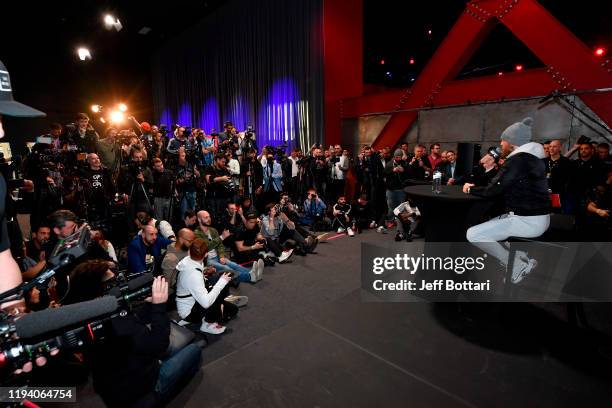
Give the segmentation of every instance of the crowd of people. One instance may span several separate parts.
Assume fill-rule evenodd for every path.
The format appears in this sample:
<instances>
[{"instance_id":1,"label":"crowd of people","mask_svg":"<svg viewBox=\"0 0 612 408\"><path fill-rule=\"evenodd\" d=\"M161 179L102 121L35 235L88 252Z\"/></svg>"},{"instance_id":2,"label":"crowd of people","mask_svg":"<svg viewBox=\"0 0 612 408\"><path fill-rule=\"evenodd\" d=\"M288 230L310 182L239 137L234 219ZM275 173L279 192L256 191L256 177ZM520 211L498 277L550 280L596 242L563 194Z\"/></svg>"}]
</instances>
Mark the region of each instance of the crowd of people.
<instances>
[{"instance_id":1,"label":"crowd of people","mask_svg":"<svg viewBox=\"0 0 612 408\"><path fill-rule=\"evenodd\" d=\"M35 288L26 295L29 309L33 311L99 298L118 279L151 272L156 276L151 303L138 322L130 321L115 329L134 340L132 346L148 350L143 357L121 353L127 364L117 372L116 359L109 356L108 348L94 354L94 386L109 405L121 405L154 395L167 394L182 375L196 367L200 356L191 348L184 348L161 363L156 356L168 347L167 313L159 304L175 306L179 325L197 325L201 332L220 335L249 299L229 291L242 283L254 284L263 279L265 269L288 261L294 256L312 256L323 232L331 231L352 236L369 228L381 233L395 229L395 241L409 241L421 232L421 211L403 192L407 185L429 182L437 172L445 185L488 187L507 158L497 150L489 149L471 171L461 171L455 150L442 151L439 142L430 146L401 144L397 149L362 146L355 156L339 145L326 148L315 144L306 153L297 148L285 153L282 147L259 146L253 128L241 133L228 121L222 133L205 134L204 130L178 125L170 129L129 118L130 124L124 129L109 127L100 138L85 114L78 114L73 125L51 124L49 133L41 137L21 163L2 168L8 178L23 178L22 186L8 214L29 214L29 231L11 222L11 252L20 265L24 281L32 279L52 262L54 248L84 228L90 228L92 240L83 259L59 270L47 292ZM593 241L609 239L612 177L609 145L584 139L563 155L560 139L544 143L546 175L554 212L570 214ZM139 381L143 393L128 402L126 394L117 393L109 376L129 378L131 369L147 367ZM139 322L149 322L150 328L144 329ZM347 178L354 178L354 186L347 185Z\"/></svg>"}]
</instances>

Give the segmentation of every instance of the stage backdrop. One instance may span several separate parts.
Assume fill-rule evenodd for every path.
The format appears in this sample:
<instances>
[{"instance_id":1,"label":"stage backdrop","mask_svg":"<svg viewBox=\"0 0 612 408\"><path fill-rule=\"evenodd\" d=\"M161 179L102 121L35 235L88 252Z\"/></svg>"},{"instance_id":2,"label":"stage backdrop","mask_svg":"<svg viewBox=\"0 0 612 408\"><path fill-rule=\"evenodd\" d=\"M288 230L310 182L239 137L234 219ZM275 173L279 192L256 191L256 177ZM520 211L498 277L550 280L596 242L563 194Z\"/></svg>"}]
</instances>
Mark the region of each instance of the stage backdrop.
<instances>
[{"instance_id":1,"label":"stage backdrop","mask_svg":"<svg viewBox=\"0 0 612 408\"><path fill-rule=\"evenodd\" d=\"M260 148L265 144L279 145L286 141L291 146L305 148L322 141L323 128L322 23L322 0L233 0L222 6L195 26L164 44L152 59L154 106L158 122L169 126L175 123L203 128L209 134L213 128L220 132L224 121L231 121L240 131L253 124L257 135L257 143ZM168 24L180 24L180 16L169 16Z\"/></svg>"}]
</instances>

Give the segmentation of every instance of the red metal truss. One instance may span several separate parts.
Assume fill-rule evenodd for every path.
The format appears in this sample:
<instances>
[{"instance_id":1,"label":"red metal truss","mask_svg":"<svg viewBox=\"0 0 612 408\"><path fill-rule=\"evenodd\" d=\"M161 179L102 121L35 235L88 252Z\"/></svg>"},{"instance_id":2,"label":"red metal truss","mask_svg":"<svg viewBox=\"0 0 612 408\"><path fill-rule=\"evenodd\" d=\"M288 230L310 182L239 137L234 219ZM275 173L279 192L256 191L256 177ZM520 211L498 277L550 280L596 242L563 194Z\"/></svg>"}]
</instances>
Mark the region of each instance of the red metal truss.
<instances>
[{"instance_id":1,"label":"red metal truss","mask_svg":"<svg viewBox=\"0 0 612 408\"><path fill-rule=\"evenodd\" d=\"M417 110L435 105L440 106L479 101L544 95L554 90L569 92L593 89L612 86L612 64L593 55L592 51L549 13L535 0L473 0L467 3L465 10L411 88L403 91L392 91L343 100L341 117L357 117L366 113L385 112L394 112L373 145L377 147L396 144L417 118ZM546 65L546 69L537 69L505 75L458 81L454 79L498 21L505 25ZM612 96L608 94L584 94L581 99L609 126L612 122ZM414 110L405 113L401 110Z\"/></svg>"}]
</instances>

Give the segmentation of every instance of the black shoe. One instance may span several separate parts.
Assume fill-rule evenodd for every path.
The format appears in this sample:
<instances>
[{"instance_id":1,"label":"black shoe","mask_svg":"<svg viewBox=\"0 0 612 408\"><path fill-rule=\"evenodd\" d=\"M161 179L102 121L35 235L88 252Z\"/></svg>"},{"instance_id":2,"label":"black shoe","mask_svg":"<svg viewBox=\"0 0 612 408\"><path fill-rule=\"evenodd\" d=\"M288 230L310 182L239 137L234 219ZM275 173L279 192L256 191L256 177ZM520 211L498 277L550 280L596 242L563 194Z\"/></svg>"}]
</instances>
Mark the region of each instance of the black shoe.
<instances>
[{"instance_id":1,"label":"black shoe","mask_svg":"<svg viewBox=\"0 0 612 408\"><path fill-rule=\"evenodd\" d=\"M398 242L402 241L403 240L407 238L402 234L403 233L398 232L395 237L395 241Z\"/></svg>"},{"instance_id":2,"label":"black shoe","mask_svg":"<svg viewBox=\"0 0 612 408\"><path fill-rule=\"evenodd\" d=\"M411 242L413 241L413 237L412 234L407 234L405 238L405 239L407 242Z\"/></svg>"},{"instance_id":3,"label":"black shoe","mask_svg":"<svg viewBox=\"0 0 612 408\"><path fill-rule=\"evenodd\" d=\"M271 257L267 256L263 258L263 259L265 266L274 266L275 264L275 260Z\"/></svg>"}]
</instances>

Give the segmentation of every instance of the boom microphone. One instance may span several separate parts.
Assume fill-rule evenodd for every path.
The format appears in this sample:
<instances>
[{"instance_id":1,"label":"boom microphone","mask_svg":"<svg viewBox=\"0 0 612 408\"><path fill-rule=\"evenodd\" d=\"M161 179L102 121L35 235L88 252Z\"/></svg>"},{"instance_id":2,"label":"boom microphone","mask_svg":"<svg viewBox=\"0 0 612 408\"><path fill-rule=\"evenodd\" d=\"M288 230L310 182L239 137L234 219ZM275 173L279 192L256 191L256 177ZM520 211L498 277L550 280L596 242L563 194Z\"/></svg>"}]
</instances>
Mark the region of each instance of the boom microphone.
<instances>
[{"instance_id":1,"label":"boom microphone","mask_svg":"<svg viewBox=\"0 0 612 408\"><path fill-rule=\"evenodd\" d=\"M114 287L107 293L110 295L127 301L144 295L145 297L151 295L151 288L153 280L153 275L150 273L146 273L141 276L127 282L127 284L120 287Z\"/></svg>"},{"instance_id":2,"label":"boom microphone","mask_svg":"<svg viewBox=\"0 0 612 408\"><path fill-rule=\"evenodd\" d=\"M106 296L97 299L51 309L47 309L25 315L14 322L16 333L21 338L32 338L64 328L109 314L115 311L119 307L118 299L112 296Z\"/></svg>"}]
</instances>

